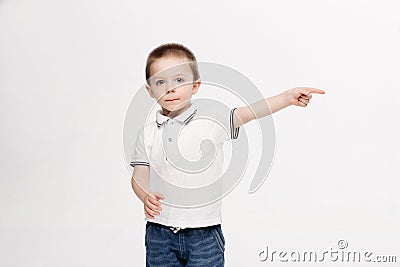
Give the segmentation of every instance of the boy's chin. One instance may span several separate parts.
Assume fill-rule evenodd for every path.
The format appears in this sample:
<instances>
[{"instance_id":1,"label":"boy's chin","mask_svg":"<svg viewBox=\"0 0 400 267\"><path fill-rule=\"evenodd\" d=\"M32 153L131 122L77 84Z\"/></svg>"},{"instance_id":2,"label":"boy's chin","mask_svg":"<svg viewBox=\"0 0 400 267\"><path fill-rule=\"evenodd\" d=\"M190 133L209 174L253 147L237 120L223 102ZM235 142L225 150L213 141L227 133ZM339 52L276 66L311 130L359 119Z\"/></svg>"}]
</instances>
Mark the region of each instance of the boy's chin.
<instances>
[{"instance_id":1,"label":"boy's chin","mask_svg":"<svg viewBox=\"0 0 400 267\"><path fill-rule=\"evenodd\" d=\"M171 103L170 105L162 107L165 109L171 112L174 111L179 110L187 106L188 102L184 102L186 103L179 103L173 104Z\"/></svg>"}]
</instances>

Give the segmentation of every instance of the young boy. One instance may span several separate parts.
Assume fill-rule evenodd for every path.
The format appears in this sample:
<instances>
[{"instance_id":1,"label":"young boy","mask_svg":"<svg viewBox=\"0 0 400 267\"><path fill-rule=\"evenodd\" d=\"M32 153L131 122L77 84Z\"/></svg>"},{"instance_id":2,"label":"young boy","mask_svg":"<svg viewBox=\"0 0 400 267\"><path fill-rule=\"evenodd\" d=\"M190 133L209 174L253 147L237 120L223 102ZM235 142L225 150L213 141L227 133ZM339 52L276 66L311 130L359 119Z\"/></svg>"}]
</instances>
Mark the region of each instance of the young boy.
<instances>
[{"instance_id":1,"label":"young boy","mask_svg":"<svg viewBox=\"0 0 400 267\"><path fill-rule=\"evenodd\" d=\"M200 86L200 76L195 56L189 49L180 44L168 43L155 48L148 56L146 67L146 88L151 98L155 98L161 109L157 111L155 121L144 126L138 134L130 164L134 169L132 179L132 188L139 199L143 202L146 225L145 237L146 257L146 266L224 266L225 241L221 226L221 200L208 205L192 208L182 208L164 204L161 200L165 198L160 191L155 192L153 182L158 179L166 179L170 183L182 186L203 185L211 181L210 177L218 177L221 171L223 149L221 144L225 141L238 138L240 126L253 120L261 118L291 105L306 107L314 93L325 94L323 90L304 87L298 87L285 91L278 95L256 102L251 105L231 109L227 114L221 114L229 126L230 136L223 136L223 132L209 122L198 120L198 124L195 120L200 108L191 102L192 95L196 94ZM194 160L199 156L198 145L200 138L205 136L213 140L216 145L216 163L200 174L196 173L185 173L177 170L164 154L163 147L163 133L170 133L182 126L179 138L182 148L182 153ZM176 144L179 140L169 137L167 143ZM269 109L258 108L268 102Z\"/></svg>"}]
</instances>

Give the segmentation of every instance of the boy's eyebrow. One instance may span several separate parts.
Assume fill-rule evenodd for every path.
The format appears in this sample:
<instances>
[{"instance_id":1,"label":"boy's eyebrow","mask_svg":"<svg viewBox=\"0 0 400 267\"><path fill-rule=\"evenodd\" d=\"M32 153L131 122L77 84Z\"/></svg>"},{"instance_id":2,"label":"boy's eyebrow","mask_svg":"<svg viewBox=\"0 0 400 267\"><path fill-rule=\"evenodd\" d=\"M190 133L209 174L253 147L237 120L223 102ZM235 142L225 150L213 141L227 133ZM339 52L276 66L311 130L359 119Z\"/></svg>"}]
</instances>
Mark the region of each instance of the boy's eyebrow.
<instances>
[{"instance_id":1,"label":"boy's eyebrow","mask_svg":"<svg viewBox=\"0 0 400 267\"><path fill-rule=\"evenodd\" d=\"M154 79L163 78L165 77L159 76L155 76L150 78ZM175 76L183 75L187 75L184 73L179 73L175 74Z\"/></svg>"}]
</instances>

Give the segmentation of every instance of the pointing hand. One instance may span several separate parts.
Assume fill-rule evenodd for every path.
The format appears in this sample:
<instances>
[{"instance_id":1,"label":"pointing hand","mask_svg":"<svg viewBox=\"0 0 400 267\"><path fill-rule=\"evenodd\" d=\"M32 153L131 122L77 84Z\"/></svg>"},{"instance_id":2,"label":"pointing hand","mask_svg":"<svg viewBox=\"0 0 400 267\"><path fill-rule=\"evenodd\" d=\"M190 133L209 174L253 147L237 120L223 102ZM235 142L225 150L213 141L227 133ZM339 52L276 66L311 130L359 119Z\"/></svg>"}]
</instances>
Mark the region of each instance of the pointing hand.
<instances>
[{"instance_id":1,"label":"pointing hand","mask_svg":"<svg viewBox=\"0 0 400 267\"><path fill-rule=\"evenodd\" d=\"M286 91L288 99L290 105L294 105L304 107L306 107L312 97L312 93L325 94L325 91L316 88L306 87L296 87L287 91Z\"/></svg>"}]
</instances>

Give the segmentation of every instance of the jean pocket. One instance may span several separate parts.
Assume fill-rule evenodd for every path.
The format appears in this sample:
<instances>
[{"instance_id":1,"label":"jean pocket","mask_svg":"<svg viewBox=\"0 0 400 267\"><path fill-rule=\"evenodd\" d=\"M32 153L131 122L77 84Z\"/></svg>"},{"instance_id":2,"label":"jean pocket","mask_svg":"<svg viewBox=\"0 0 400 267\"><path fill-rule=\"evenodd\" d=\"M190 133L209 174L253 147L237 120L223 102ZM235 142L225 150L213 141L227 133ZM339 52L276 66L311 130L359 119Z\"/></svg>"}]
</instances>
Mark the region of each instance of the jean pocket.
<instances>
[{"instance_id":1,"label":"jean pocket","mask_svg":"<svg viewBox=\"0 0 400 267\"><path fill-rule=\"evenodd\" d=\"M221 226L220 226L216 228L217 232L218 232L221 239L225 247L225 240L222 230Z\"/></svg>"},{"instance_id":2,"label":"jean pocket","mask_svg":"<svg viewBox=\"0 0 400 267\"><path fill-rule=\"evenodd\" d=\"M152 228L154 226L147 223L146 225L145 238L145 246L149 245L148 244L149 234L149 232Z\"/></svg>"},{"instance_id":3,"label":"jean pocket","mask_svg":"<svg viewBox=\"0 0 400 267\"><path fill-rule=\"evenodd\" d=\"M225 250L225 241L222 231L220 227L215 227L217 228L212 228L212 231L214 236L217 240L219 246L222 252L226 251Z\"/></svg>"}]
</instances>

